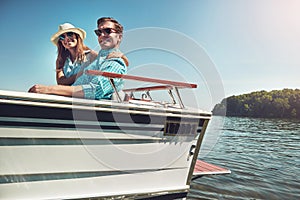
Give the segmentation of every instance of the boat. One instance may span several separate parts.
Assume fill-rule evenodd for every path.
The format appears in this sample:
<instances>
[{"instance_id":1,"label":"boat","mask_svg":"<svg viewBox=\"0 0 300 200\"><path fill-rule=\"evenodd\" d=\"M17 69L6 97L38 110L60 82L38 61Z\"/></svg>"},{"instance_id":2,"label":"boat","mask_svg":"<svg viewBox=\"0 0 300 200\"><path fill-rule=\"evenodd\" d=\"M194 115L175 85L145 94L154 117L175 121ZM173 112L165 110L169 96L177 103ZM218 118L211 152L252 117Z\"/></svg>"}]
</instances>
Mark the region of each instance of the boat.
<instances>
[{"instance_id":1,"label":"boat","mask_svg":"<svg viewBox=\"0 0 300 200\"><path fill-rule=\"evenodd\" d=\"M125 89L120 92L116 91L112 100L93 100L52 95L0 90L0 199L129 199L184 199L188 193L198 155L205 132L211 116L210 112L185 106L179 94L180 89L197 88L195 84L128 75L124 75L90 70L88 74L105 76L110 79L114 88L113 78L121 78L125 80L143 81L154 84L150 86ZM168 91L171 101L155 101L149 93ZM136 97L137 93L141 93L140 97Z\"/></svg>"}]
</instances>

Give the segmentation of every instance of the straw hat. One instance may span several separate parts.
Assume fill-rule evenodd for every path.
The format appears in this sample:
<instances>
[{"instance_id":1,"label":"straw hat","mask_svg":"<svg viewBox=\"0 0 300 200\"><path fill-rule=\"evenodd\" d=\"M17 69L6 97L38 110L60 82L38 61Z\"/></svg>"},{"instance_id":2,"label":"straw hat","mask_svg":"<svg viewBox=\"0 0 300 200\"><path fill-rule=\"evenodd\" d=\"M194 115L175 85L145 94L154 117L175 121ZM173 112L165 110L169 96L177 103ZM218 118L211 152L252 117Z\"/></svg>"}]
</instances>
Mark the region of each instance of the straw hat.
<instances>
[{"instance_id":1,"label":"straw hat","mask_svg":"<svg viewBox=\"0 0 300 200\"><path fill-rule=\"evenodd\" d=\"M86 36L86 32L83 29L77 28L73 25L69 23L65 23L60 25L59 24L58 31L58 32L52 35L51 40L52 43L57 46L58 40L60 35L64 33L71 32L73 32L79 35L82 39L83 40L84 40Z\"/></svg>"}]
</instances>

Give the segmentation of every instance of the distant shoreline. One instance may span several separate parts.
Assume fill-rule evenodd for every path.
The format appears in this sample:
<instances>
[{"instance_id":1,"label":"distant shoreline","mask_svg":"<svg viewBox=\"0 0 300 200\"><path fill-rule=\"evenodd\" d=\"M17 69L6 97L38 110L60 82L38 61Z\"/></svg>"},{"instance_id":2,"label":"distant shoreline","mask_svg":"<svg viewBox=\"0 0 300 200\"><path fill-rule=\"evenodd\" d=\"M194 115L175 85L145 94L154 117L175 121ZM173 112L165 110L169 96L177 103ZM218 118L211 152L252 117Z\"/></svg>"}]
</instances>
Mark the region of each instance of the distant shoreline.
<instances>
[{"instance_id":1,"label":"distant shoreline","mask_svg":"<svg viewBox=\"0 0 300 200\"><path fill-rule=\"evenodd\" d=\"M213 115L240 117L266 118L283 118L292 119L290 118L300 119L300 89L283 89L281 90L273 90L268 92L263 90L240 95L236 96L234 95L223 99L220 103L215 105L212 111Z\"/></svg>"}]
</instances>

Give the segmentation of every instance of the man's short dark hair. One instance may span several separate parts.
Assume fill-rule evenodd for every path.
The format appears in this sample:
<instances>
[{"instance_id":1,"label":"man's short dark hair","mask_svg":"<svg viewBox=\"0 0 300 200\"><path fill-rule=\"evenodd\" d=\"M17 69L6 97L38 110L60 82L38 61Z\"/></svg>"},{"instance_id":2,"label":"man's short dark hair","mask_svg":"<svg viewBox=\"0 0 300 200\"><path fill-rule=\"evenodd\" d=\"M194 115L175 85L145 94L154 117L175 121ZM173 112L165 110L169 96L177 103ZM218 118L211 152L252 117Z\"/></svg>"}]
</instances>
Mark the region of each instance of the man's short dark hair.
<instances>
[{"instance_id":1,"label":"man's short dark hair","mask_svg":"<svg viewBox=\"0 0 300 200\"><path fill-rule=\"evenodd\" d=\"M97 24L98 26L103 23L107 21L113 22L115 24L115 28L117 32L122 34L123 32L123 26L115 19L111 17L101 17L103 18L99 18L97 21Z\"/></svg>"}]
</instances>

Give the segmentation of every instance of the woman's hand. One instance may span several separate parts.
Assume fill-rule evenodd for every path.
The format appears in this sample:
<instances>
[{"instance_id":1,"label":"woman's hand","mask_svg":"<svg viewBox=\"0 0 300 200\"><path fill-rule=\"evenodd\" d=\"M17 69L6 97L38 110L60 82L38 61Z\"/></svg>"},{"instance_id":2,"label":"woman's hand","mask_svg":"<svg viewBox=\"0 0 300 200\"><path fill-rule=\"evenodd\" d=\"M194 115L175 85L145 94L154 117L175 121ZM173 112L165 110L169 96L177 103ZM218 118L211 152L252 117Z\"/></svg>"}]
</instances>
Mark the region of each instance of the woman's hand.
<instances>
[{"instance_id":1,"label":"woman's hand","mask_svg":"<svg viewBox=\"0 0 300 200\"><path fill-rule=\"evenodd\" d=\"M108 59L113 58L122 58L126 65L127 66L129 66L129 60L128 59L123 53L119 52L112 52L106 57Z\"/></svg>"}]
</instances>

